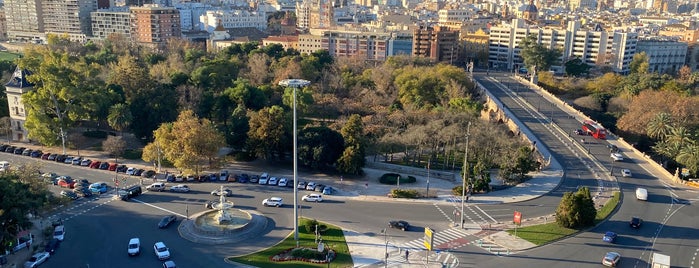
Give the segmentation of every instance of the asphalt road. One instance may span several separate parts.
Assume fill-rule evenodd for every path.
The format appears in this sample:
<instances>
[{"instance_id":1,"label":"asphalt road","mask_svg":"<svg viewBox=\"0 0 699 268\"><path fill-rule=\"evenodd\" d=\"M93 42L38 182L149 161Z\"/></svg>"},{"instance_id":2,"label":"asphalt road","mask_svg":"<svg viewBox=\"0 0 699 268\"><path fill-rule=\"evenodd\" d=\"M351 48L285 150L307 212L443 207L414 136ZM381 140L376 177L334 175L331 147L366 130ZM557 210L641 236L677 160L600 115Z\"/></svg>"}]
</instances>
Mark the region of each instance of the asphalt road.
<instances>
[{"instance_id":1,"label":"asphalt road","mask_svg":"<svg viewBox=\"0 0 699 268\"><path fill-rule=\"evenodd\" d=\"M574 129L580 128L580 123L569 116L561 109L508 75L494 74L490 79L476 73L475 77L517 115L560 161L567 173L559 188L541 198L513 205L523 210L529 207L532 214L549 211L557 205L563 192L575 190L579 185L594 188L607 182L595 179L611 173L615 175L623 195L621 206L611 218L597 227L565 240L506 257L494 258L489 254L474 254L473 248L463 248L459 255L463 265L475 267L528 267L543 266L558 267L565 266L584 267L599 266L603 255L609 251L619 252L622 256L620 267L648 267L652 251L672 255L672 267L693 267L699 236L699 224L696 219L698 211L690 205L699 197L696 191L677 188L667 185L653 176L652 172L636 164L644 159L634 159L635 155L626 152L624 161L614 163L609 156L608 142L587 136L584 143L577 139L581 137L571 134ZM601 239L605 231L614 231L620 235L616 244L605 243ZM637 187L647 188L650 194L647 201L636 200L635 191ZM645 220L641 229L630 229L628 222L633 215ZM621 168L631 169L633 177L623 179L619 173ZM595 158L600 165L591 164L584 158ZM552 120L558 128L550 127ZM561 129L556 132L550 129Z\"/></svg>"}]
</instances>

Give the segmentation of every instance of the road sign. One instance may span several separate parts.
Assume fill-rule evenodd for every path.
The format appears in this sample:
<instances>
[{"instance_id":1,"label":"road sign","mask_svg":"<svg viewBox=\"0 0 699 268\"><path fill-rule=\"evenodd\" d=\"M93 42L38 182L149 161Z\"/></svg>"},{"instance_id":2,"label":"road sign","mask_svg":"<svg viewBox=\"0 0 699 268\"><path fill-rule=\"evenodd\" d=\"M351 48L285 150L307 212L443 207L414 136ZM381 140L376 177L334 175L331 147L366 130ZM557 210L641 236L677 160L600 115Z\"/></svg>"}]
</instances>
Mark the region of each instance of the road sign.
<instances>
[{"instance_id":1,"label":"road sign","mask_svg":"<svg viewBox=\"0 0 699 268\"><path fill-rule=\"evenodd\" d=\"M521 225L521 220L522 216L521 212L517 211L515 211L514 214L514 218L513 220L515 224Z\"/></svg>"},{"instance_id":2,"label":"road sign","mask_svg":"<svg viewBox=\"0 0 699 268\"><path fill-rule=\"evenodd\" d=\"M431 228L427 227L425 227L424 232L424 242L425 248L429 251L431 251L433 247L434 236L433 238L434 231Z\"/></svg>"}]
</instances>

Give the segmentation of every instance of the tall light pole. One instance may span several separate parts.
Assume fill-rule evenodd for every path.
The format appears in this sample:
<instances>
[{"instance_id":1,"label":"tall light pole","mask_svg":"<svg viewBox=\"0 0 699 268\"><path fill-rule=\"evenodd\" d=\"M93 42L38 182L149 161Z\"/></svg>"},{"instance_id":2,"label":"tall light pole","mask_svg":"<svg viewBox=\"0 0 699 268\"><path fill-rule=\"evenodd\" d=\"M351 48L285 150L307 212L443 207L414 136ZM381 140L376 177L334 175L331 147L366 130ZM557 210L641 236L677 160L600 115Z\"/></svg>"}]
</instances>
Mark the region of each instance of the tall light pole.
<instances>
[{"instance_id":1,"label":"tall light pole","mask_svg":"<svg viewBox=\"0 0 699 268\"><path fill-rule=\"evenodd\" d=\"M279 85L282 86L289 87L293 89L293 185L294 185L293 189L294 221L294 238L296 242L296 246L299 247L299 238L298 227L299 223L298 210L298 194L297 161L298 157L297 146L297 111L296 94L297 88L301 88L306 87L310 85L310 81L299 79L286 79L279 82Z\"/></svg>"},{"instance_id":2,"label":"tall light pole","mask_svg":"<svg viewBox=\"0 0 699 268\"><path fill-rule=\"evenodd\" d=\"M385 250L384 267L388 267L387 266L388 255L389 255L387 250L388 248L387 230L387 228L383 228L381 232L384 234L385 244Z\"/></svg>"},{"instance_id":3,"label":"tall light pole","mask_svg":"<svg viewBox=\"0 0 699 268\"><path fill-rule=\"evenodd\" d=\"M463 167L464 173L462 180L462 191L461 204L460 223L459 223L462 229L464 229L464 210L466 194L466 180L468 175L467 174L469 171L467 159L468 155L468 144L470 128L471 122L468 122L467 128L466 139L466 144Z\"/></svg>"}]
</instances>

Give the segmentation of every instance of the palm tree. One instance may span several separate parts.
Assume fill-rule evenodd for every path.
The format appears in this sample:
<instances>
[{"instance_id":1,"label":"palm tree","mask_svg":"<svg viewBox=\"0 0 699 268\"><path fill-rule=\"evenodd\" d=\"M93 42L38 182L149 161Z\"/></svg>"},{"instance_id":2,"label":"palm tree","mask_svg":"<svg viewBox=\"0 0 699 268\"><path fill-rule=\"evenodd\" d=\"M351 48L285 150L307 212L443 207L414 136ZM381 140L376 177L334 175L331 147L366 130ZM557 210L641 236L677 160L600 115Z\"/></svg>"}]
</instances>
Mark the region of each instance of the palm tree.
<instances>
[{"instance_id":1,"label":"palm tree","mask_svg":"<svg viewBox=\"0 0 699 268\"><path fill-rule=\"evenodd\" d=\"M111 127L120 132L124 131L130 125L133 120L133 116L130 111L128 106L122 103L113 105L110 109L107 119L108 123Z\"/></svg>"},{"instance_id":2,"label":"palm tree","mask_svg":"<svg viewBox=\"0 0 699 268\"><path fill-rule=\"evenodd\" d=\"M646 134L652 138L659 140L663 140L670 132L672 128L672 118L670 114L664 112L660 112L653 117L650 121L646 128Z\"/></svg>"},{"instance_id":3,"label":"palm tree","mask_svg":"<svg viewBox=\"0 0 699 268\"><path fill-rule=\"evenodd\" d=\"M683 165L689 169L693 174L697 174L699 171L699 144L695 141L691 141L689 144L681 148L679 153L676 158L677 162Z\"/></svg>"}]
</instances>

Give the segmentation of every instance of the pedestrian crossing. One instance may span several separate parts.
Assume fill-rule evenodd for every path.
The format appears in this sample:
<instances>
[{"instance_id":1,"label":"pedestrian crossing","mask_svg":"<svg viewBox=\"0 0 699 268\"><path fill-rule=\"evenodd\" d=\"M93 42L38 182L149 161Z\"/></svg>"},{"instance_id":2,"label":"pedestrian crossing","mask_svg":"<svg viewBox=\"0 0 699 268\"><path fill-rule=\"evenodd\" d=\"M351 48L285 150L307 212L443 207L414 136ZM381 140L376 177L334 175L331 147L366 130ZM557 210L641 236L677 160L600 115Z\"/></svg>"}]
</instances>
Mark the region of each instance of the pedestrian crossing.
<instances>
[{"instance_id":1,"label":"pedestrian crossing","mask_svg":"<svg viewBox=\"0 0 699 268\"><path fill-rule=\"evenodd\" d=\"M468 229L454 228L450 228L433 234L433 247L432 251L437 252L448 251L456 249L467 245L471 245L479 247L486 251L496 255L503 256L510 254L510 250L486 239L475 237ZM415 253L426 251L423 238L421 238L393 246L394 251L401 252L408 250ZM393 252L392 257L400 254Z\"/></svg>"}]
</instances>

